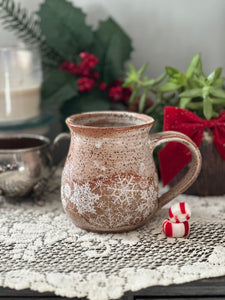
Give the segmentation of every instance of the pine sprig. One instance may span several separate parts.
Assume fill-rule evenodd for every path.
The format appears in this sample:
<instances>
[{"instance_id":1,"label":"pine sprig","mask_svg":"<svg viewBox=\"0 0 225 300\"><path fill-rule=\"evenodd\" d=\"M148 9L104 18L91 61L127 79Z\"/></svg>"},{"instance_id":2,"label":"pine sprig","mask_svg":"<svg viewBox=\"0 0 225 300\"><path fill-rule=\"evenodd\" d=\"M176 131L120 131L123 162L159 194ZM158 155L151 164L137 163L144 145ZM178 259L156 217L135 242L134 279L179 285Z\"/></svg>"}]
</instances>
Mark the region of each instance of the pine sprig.
<instances>
[{"instance_id":1,"label":"pine sprig","mask_svg":"<svg viewBox=\"0 0 225 300\"><path fill-rule=\"evenodd\" d=\"M45 39L42 35L39 24L39 20L35 14L29 14L27 10L21 7L19 3L15 4L13 0L0 0L0 12L2 23L4 28L15 32L19 38L27 44L34 45L38 46L41 52L43 62L47 65L52 65L52 66L56 65L56 62L61 60L60 56L50 47L46 44Z\"/></svg>"},{"instance_id":2,"label":"pine sprig","mask_svg":"<svg viewBox=\"0 0 225 300\"><path fill-rule=\"evenodd\" d=\"M27 11L24 9L22 9L19 3L17 4L14 3L13 0L1 0L0 5L0 6L2 10L2 16L1 16L3 24L6 29L10 29L17 32L18 36L18 37L22 38L25 42L33 43L36 42L41 43L43 42L43 38L41 34L37 19L35 19L33 14L29 15Z\"/></svg>"}]
</instances>

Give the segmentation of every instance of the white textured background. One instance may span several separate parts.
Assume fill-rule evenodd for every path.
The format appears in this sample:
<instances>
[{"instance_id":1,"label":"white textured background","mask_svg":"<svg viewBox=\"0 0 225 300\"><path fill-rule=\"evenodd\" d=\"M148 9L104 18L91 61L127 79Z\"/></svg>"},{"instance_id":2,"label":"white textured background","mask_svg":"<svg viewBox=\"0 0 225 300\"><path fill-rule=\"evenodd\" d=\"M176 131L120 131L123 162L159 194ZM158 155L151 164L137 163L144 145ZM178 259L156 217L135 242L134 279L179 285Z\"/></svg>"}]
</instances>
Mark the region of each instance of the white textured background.
<instances>
[{"instance_id":1,"label":"white textured background","mask_svg":"<svg viewBox=\"0 0 225 300\"><path fill-rule=\"evenodd\" d=\"M150 76L156 76L162 73L165 65L170 65L185 71L189 61L194 54L201 51L204 69L207 74L219 66L225 68L225 0L110 0L73 0L72 2L83 9L88 15L87 22L96 26L98 21L105 18L110 15L122 26L132 39L134 48L131 60L136 67L140 67L144 62L149 61L149 67L148 72ZM11 45L15 45L17 42L13 34L3 30L1 23L0 25L0 46ZM42 1L38 0L16 0L31 11L36 10L38 6Z\"/></svg>"}]
</instances>

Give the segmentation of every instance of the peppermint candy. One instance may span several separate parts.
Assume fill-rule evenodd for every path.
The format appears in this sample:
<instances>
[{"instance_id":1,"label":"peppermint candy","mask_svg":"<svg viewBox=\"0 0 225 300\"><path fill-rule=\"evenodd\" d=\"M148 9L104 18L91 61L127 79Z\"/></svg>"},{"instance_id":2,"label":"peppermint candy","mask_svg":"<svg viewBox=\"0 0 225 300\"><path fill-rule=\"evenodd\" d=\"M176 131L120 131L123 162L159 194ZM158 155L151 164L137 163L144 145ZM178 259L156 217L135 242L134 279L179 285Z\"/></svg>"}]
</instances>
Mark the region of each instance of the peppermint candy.
<instances>
[{"instance_id":1,"label":"peppermint candy","mask_svg":"<svg viewBox=\"0 0 225 300\"><path fill-rule=\"evenodd\" d=\"M189 205L188 204L184 202L180 202L175 204L169 208L169 218L171 222L176 223L180 223L188 220L189 219L190 219L191 214L191 210Z\"/></svg>"},{"instance_id":2,"label":"peppermint candy","mask_svg":"<svg viewBox=\"0 0 225 300\"><path fill-rule=\"evenodd\" d=\"M174 223L169 220L171 219L167 219L163 222L162 229L163 227L163 232L169 237L184 237L188 235L189 231L189 222L187 221L179 223Z\"/></svg>"},{"instance_id":3,"label":"peppermint candy","mask_svg":"<svg viewBox=\"0 0 225 300\"><path fill-rule=\"evenodd\" d=\"M177 203L170 207L169 210L169 218L164 221L162 227L162 229L165 235L169 237L186 237L189 233L189 222L186 220L189 220L191 215L191 211L190 207L187 203L183 202L179 203Z\"/></svg>"}]
</instances>

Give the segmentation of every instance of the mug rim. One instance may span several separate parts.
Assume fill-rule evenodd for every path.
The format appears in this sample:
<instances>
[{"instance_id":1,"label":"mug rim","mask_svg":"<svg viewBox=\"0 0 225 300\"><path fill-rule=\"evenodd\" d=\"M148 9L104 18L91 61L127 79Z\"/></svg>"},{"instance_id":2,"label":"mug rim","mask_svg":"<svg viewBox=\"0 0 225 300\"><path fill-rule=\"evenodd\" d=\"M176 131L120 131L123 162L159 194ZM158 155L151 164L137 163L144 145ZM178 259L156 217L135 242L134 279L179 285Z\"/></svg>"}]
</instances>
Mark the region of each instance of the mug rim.
<instances>
[{"instance_id":1,"label":"mug rim","mask_svg":"<svg viewBox=\"0 0 225 300\"><path fill-rule=\"evenodd\" d=\"M99 131L122 131L144 128L148 127L154 124L155 120L150 116L143 114L134 112L120 111L94 111L92 112L87 112L76 114L70 116L66 119L66 123L69 127L81 129L85 129ZM136 124L128 126L109 127L92 126L80 124L75 122L75 120L81 120L86 118L89 116L99 116L104 115L121 116L121 115L133 117L142 121L143 121L143 124Z\"/></svg>"},{"instance_id":2,"label":"mug rim","mask_svg":"<svg viewBox=\"0 0 225 300\"><path fill-rule=\"evenodd\" d=\"M40 135L32 134L12 134L14 135L4 136L0 136L0 140L20 139L25 138L38 140L44 142L40 145L31 147L21 148L9 149L11 148L5 149L1 149L0 147L0 154L3 153L16 153L30 151L41 149L46 147L50 145L50 140L48 137Z\"/></svg>"}]
</instances>

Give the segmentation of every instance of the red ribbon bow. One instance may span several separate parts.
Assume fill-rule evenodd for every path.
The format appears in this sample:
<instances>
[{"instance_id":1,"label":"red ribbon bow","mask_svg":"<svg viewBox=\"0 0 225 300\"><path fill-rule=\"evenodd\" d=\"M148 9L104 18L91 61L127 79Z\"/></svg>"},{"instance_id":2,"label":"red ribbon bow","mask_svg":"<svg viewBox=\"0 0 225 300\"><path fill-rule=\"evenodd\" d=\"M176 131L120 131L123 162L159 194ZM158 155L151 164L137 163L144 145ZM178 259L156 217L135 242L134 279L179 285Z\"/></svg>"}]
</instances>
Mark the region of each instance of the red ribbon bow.
<instances>
[{"instance_id":1,"label":"red ribbon bow","mask_svg":"<svg viewBox=\"0 0 225 300\"><path fill-rule=\"evenodd\" d=\"M187 135L195 142L198 147L200 147L202 141L203 135L205 129L210 129L212 133L214 138L213 140L216 147L222 158L225 160L225 112L221 113L218 118L209 120L202 119L195 114L187 110L175 107L165 107L164 112L164 131L173 130L178 131ZM161 171L161 177L164 185L168 184L172 180L191 160L191 153L189 149L185 146L179 143L175 142L169 142L164 148L160 150L158 154L160 167Z\"/></svg>"}]
</instances>

